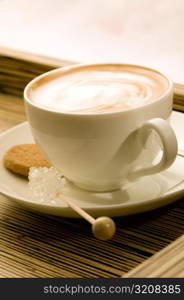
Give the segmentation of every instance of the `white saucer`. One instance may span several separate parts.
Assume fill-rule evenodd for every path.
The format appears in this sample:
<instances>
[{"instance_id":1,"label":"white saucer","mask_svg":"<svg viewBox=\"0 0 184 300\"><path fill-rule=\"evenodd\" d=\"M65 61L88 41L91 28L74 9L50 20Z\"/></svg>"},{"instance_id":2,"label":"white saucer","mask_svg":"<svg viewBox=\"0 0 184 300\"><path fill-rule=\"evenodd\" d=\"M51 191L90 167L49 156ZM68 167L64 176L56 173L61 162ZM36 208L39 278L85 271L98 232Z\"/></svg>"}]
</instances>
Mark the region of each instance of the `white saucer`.
<instances>
[{"instance_id":1,"label":"white saucer","mask_svg":"<svg viewBox=\"0 0 184 300\"><path fill-rule=\"evenodd\" d=\"M118 216L129 215L146 211L160 207L175 201L183 196L184 196L184 157L178 156L174 164L168 170L157 175L142 178L131 186L128 189L105 193L92 193L85 191L73 186L72 184L67 184L63 192L64 195L74 201L81 207L95 217L103 215L110 216ZM9 197L13 200L27 208L38 212L52 214L65 217L78 217L78 215L61 201L53 203L41 202L43 203L33 202L30 201L28 195L28 181L21 177L13 174L4 168L2 161L2 158L6 150L12 146L17 144L34 142L27 121L7 131L0 135L0 190L1 193ZM181 140L181 131L183 130L178 131L176 124L184 125L184 115L176 113L173 114L173 124L178 135Z\"/></svg>"}]
</instances>

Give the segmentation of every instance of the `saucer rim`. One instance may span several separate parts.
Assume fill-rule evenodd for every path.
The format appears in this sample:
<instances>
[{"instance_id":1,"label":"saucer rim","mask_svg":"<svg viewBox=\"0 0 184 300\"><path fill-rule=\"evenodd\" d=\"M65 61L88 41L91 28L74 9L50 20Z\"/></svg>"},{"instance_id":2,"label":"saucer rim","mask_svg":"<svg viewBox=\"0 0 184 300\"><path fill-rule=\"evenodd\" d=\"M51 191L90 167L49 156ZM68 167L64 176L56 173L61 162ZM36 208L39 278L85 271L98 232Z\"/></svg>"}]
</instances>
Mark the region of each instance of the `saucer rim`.
<instances>
[{"instance_id":1,"label":"saucer rim","mask_svg":"<svg viewBox=\"0 0 184 300\"><path fill-rule=\"evenodd\" d=\"M169 200L167 199L172 198L179 197L181 196L182 198L182 193L184 196L184 187L183 189L171 192L167 193L169 192L164 193L162 196L154 198L150 200L149 199L137 202L132 202L127 205L126 203L116 204L111 204L105 205L107 204L96 206L91 206L84 207L86 206L79 206L83 209L88 210L95 209L95 210L111 208L120 208L125 207L123 208L128 208L132 206L137 207L144 205L144 204L149 202L149 204L157 202L159 202L163 199ZM53 208L58 209L69 208L68 206L63 203L64 204L63 206L55 205L47 203L39 203L32 201L27 201L26 198L22 197L17 197L8 192L0 191L0 195L1 194L7 197L16 200L14 201L19 201L27 203L32 204L35 206L40 206L48 208L52 207ZM177 186L183 185L184 181L183 181ZM178 198L175 200L173 200L173 202L179 200Z\"/></svg>"}]
</instances>

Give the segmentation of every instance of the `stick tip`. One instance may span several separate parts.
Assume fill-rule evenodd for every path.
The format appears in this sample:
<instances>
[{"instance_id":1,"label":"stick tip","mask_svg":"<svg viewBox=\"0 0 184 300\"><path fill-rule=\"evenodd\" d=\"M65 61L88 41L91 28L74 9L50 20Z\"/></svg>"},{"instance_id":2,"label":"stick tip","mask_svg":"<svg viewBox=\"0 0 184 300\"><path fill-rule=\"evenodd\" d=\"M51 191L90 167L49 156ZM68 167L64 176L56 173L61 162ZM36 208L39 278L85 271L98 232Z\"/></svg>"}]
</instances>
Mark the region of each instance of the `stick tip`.
<instances>
[{"instance_id":1,"label":"stick tip","mask_svg":"<svg viewBox=\"0 0 184 300\"><path fill-rule=\"evenodd\" d=\"M103 240L107 240L112 238L116 230L116 226L114 222L111 218L107 217L100 217L96 219L92 225L92 231L94 235L97 239Z\"/></svg>"}]
</instances>

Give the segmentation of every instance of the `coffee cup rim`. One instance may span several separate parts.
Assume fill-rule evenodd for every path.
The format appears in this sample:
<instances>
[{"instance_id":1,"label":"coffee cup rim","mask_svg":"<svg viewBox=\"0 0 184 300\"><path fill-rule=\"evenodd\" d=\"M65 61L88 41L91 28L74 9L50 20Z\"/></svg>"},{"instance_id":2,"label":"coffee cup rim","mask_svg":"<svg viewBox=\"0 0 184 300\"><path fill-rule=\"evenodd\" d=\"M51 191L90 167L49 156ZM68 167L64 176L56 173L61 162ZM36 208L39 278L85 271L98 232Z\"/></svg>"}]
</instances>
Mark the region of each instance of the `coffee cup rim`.
<instances>
[{"instance_id":1,"label":"coffee cup rim","mask_svg":"<svg viewBox=\"0 0 184 300\"><path fill-rule=\"evenodd\" d=\"M154 103L158 103L160 101L168 95L173 91L173 82L169 77L169 76L153 68L152 68L142 65L126 63L110 62L97 62L99 63L94 63L86 64L84 63L74 64L62 67L57 68L44 73L31 80L26 86L23 93L24 99L27 103L33 107L42 111L45 111L53 114L66 116L93 117L111 115L125 114L131 111L137 111L142 109L140 108L152 106ZM83 67L85 67L106 66L105 65L114 66L112 65L121 66L134 67L147 70L156 73L160 75L166 79L168 83L168 88L164 91L162 95L150 102L137 107L131 108L125 110L121 109L116 111L94 112L83 113L77 112L67 112L57 111L45 106L40 105L30 100L29 95L29 91L33 85L37 83L40 80L48 76L59 72L63 72Z\"/></svg>"}]
</instances>

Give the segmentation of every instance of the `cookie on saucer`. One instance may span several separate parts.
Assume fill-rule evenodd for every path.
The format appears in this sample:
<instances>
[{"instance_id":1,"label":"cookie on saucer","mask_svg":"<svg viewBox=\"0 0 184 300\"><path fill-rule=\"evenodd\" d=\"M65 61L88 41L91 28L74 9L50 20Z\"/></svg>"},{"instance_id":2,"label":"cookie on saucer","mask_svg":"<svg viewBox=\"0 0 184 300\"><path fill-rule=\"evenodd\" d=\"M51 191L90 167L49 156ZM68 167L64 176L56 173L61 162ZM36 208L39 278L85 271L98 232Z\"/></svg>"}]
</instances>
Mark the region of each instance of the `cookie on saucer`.
<instances>
[{"instance_id":1,"label":"cookie on saucer","mask_svg":"<svg viewBox=\"0 0 184 300\"><path fill-rule=\"evenodd\" d=\"M50 163L46 160L36 144L19 144L21 145L16 145L9 149L5 154L3 159L4 165L6 168L14 173L27 177L29 173L29 169L32 167L45 167L49 168L51 167Z\"/></svg>"}]
</instances>

